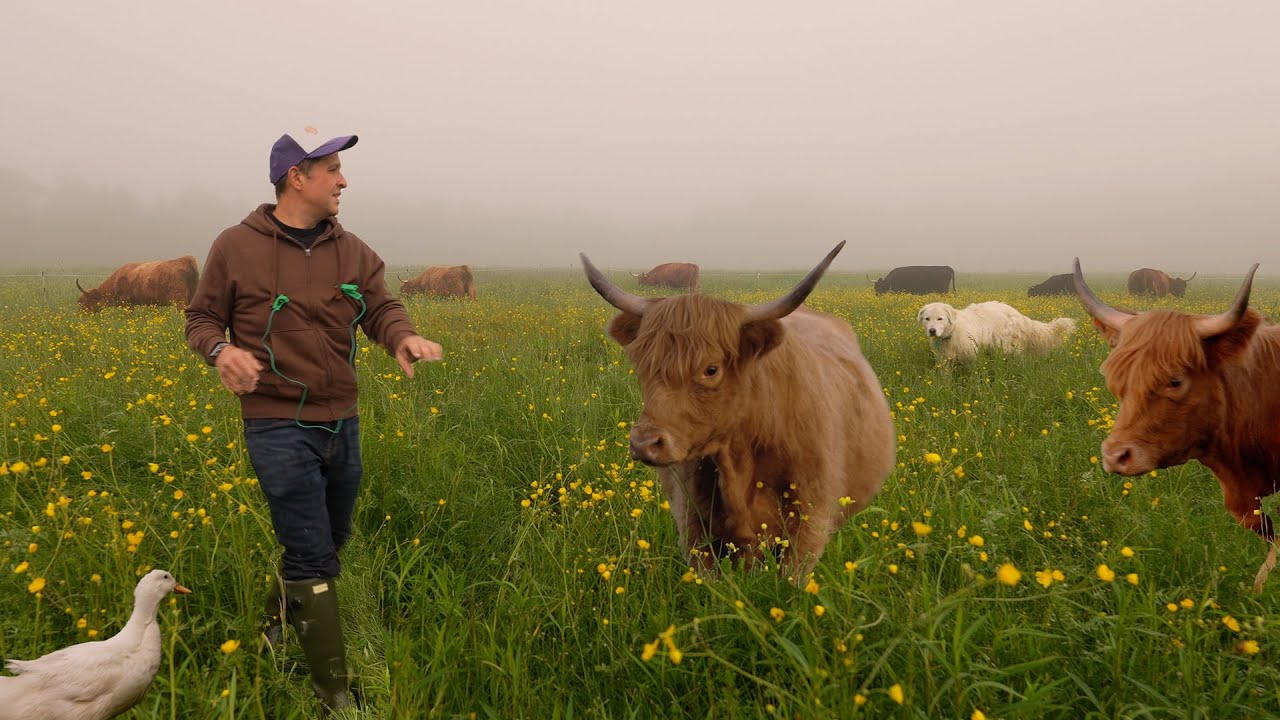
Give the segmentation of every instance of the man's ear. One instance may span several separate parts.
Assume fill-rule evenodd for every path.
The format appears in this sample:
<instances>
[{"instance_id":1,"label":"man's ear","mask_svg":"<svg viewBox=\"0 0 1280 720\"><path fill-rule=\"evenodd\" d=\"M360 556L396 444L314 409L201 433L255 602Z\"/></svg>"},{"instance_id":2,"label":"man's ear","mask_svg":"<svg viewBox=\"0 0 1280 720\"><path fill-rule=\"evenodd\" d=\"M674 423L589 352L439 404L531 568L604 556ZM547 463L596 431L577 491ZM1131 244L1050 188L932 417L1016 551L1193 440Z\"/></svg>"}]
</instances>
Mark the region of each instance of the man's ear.
<instances>
[{"instance_id":1,"label":"man's ear","mask_svg":"<svg viewBox=\"0 0 1280 720\"><path fill-rule=\"evenodd\" d=\"M636 339L642 320L641 316L626 312L622 312L612 318L607 327L608 334L617 342L624 347L628 345Z\"/></svg>"},{"instance_id":2,"label":"man's ear","mask_svg":"<svg viewBox=\"0 0 1280 720\"><path fill-rule=\"evenodd\" d=\"M1245 312L1237 323L1223 333L1203 340L1205 352L1211 366L1216 367L1228 363L1242 355L1246 351L1249 341L1261 323L1261 316L1255 311L1251 309Z\"/></svg>"},{"instance_id":3,"label":"man's ear","mask_svg":"<svg viewBox=\"0 0 1280 720\"><path fill-rule=\"evenodd\" d=\"M778 320L761 320L743 325L740 332L739 345L739 358L745 360L763 356L776 347L781 341L785 331Z\"/></svg>"}]
</instances>

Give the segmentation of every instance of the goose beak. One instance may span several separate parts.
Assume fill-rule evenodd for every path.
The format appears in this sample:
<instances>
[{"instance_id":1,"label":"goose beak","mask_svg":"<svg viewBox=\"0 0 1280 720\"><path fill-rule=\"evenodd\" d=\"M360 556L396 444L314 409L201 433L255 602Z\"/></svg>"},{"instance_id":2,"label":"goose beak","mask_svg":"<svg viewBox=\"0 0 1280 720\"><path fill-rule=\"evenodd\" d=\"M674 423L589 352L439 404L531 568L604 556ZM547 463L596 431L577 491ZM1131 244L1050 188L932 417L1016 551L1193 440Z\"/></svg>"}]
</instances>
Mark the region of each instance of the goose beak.
<instances>
[{"instance_id":1,"label":"goose beak","mask_svg":"<svg viewBox=\"0 0 1280 720\"><path fill-rule=\"evenodd\" d=\"M192 594L191 590L177 583L173 591L179 594Z\"/></svg>"}]
</instances>

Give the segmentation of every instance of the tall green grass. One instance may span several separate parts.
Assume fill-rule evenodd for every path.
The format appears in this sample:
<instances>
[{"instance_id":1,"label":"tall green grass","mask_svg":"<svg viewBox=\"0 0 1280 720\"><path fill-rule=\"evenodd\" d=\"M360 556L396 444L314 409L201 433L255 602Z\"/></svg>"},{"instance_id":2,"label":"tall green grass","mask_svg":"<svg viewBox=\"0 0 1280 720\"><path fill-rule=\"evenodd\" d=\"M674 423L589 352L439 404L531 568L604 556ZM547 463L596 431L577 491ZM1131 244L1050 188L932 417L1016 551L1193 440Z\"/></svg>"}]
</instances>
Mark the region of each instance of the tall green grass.
<instances>
[{"instance_id":1,"label":"tall green grass","mask_svg":"<svg viewBox=\"0 0 1280 720\"><path fill-rule=\"evenodd\" d=\"M364 345L358 356L366 480L339 586L350 652L369 718L929 717L1271 717L1280 715L1280 638L1275 587L1256 597L1249 588L1266 548L1225 513L1214 477L1196 463L1125 482L1091 462L1117 409L1097 370L1107 351L1073 298L1026 299L1023 278L964 276L952 304L1002 298L1039 320L1065 315L1081 320L1078 334L1047 358L985 356L968 368L937 368L914 315L926 298L873 295L862 275L831 275L808 303L852 322L896 416L899 466L871 505L834 538L806 590L770 572L748 575L726 566L717 580L689 574L652 469L628 461L625 439L641 398L626 358L602 330L612 312L575 272L479 272L477 302L408 300L421 333L444 344L447 359L406 379L380 348ZM73 288L54 288L47 302L30 282L0 283L0 463L0 656L24 658L118 631L129 615L134 584L147 568L164 567L195 592L160 607L166 654L155 684L132 718L305 718L316 712L296 642L273 656L256 639L260 597L278 551L243 445L236 401L184 346L178 309L111 309L94 316L76 312ZM704 292L756 303L786 290L800 274L707 274ZM1236 279L1197 281L1186 299L1161 303L1204 313L1220 309L1234 295ZM1142 309L1155 303L1120 298L1123 276L1097 279L1104 298ZM1264 284L1253 305L1270 313L1280 295Z\"/></svg>"}]
</instances>

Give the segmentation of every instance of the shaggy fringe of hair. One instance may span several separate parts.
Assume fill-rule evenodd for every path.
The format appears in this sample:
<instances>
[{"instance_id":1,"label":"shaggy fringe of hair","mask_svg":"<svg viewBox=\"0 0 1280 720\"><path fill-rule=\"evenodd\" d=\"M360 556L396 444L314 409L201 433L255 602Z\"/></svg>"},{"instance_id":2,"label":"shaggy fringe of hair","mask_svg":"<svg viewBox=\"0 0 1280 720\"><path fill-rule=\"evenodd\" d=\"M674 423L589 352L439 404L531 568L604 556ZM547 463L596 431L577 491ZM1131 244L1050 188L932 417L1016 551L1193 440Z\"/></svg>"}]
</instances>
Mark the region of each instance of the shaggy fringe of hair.
<instances>
[{"instance_id":1,"label":"shaggy fringe of hair","mask_svg":"<svg viewBox=\"0 0 1280 720\"><path fill-rule=\"evenodd\" d=\"M1152 310L1125 325L1122 331L1126 341L1114 349L1100 367L1119 392L1126 392L1129 387L1144 393L1152 392L1176 375L1187 371L1198 373L1209 370L1209 360L1204 351L1204 344L1194 327L1200 316L1170 310ZM1261 323L1250 340L1248 352L1258 361L1274 368L1280 358L1280 336L1271 325ZM1260 324L1262 318L1251 308L1242 322Z\"/></svg>"},{"instance_id":2,"label":"shaggy fringe of hair","mask_svg":"<svg viewBox=\"0 0 1280 720\"><path fill-rule=\"evenodd\" d=\"M645 321L628 352L640 376L658 378L666 384L678 386L702 371L704 364L724 358L726 365L735 366L738 360L740 330L744 319L744 309L739 305L701 295L687 295L669 298L666 302L652 304L646 312Z\"/></svg>"},{"instance_id":3,"label":"shaggy fringe of hair","mask_svg":"<svg viewBox=\"0 0 1280 720\"><path fill-rule=\"evenodd\" d=\"M1207 370L1208 364L1201 339L1193 327L1197 316L1169 310L1152 310L1126 324L1123 329L1125 341L1113 349L1100 368L1114 386L1118 394L1127 394L1131 389L1144 394L1152 392L1165 384L1171 377L1187 371L1198 373Z\"/></svg>"}]
</instances>

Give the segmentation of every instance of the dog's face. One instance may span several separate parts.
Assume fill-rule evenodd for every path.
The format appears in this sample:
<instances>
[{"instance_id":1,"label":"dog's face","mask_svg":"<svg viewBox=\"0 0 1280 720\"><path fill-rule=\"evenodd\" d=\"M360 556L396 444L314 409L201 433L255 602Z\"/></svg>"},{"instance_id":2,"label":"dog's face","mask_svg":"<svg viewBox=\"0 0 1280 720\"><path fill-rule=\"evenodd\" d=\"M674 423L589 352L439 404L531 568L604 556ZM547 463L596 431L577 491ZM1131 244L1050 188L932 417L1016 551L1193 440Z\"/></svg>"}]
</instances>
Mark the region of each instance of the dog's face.
<instances>
[{"instance_id":1,"label":"dog's face","mask_svg":"<svg viewBox=\"0 0 1280 720\"><path fill-rule=\"evenodd\" d=\"M952 332L956 310L947 303L930 303L921 308L918 314L918 319L930 339L945 339L950 337Z\"/></svg>"}]
</instances>

